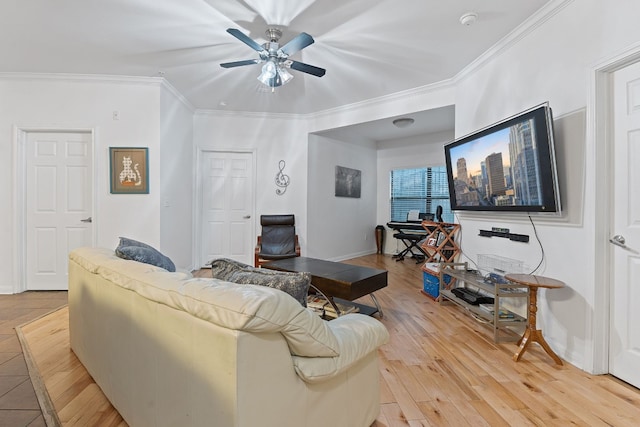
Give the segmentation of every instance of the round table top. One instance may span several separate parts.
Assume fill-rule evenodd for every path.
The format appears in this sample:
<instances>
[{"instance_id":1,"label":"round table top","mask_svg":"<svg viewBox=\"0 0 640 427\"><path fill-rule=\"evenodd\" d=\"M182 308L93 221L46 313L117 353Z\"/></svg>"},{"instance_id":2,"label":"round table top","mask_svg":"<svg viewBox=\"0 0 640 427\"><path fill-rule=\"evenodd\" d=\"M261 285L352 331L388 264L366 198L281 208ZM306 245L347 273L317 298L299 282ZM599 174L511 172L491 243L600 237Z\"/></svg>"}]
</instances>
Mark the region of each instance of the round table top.
<instances>
[{"instance_id":1,"label":"round table top","mask_svg":"<svg viewBox=\"0 0 640 427\"><path fill-rule=\"evenodd\" d=\"M533 287L556 288L561 288L565 286L564 282L554 279L542 276L533 275L529 274L514 274L510 273L504 276L508 280L516 283Z\"/></svg>"}]
</instances>

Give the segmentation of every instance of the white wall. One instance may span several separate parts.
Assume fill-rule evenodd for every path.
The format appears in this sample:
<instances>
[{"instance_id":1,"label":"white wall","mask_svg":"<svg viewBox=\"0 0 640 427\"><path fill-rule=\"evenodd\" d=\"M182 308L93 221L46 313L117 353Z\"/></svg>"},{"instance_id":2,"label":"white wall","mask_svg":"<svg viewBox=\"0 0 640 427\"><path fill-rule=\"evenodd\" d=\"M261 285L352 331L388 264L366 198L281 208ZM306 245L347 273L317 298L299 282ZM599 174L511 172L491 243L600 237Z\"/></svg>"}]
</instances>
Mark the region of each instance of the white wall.
<instances>
[{"instance_id":1,"label":"white wall","mask_svg":"<svg viewBox=\"0 0 640 427\"><path fill-rule=\"evenodd\" d=\"M442 132L436 134L432 134L396 140L385 141L378 144L377 159L377 223L383 225L390 221L390 170L440 166L444 166L445 162L443 145L453 140L453 132ZM393 237L393 231L385 227L384 254L394 254L406 247Z\"/></svg>"},{"instance_id":2,"label":"white wall","mask_svg":"<svg viewBox=\"0 0 640 427\"><path fill-rule=\"evenodd\" d=\"M349 141L343 142L326 139L313 139L313 136L330 129L436 108L453 105L455 90L449 81L432 85L323 112L310 116L308 122L310 137L309 171L310 178L309 189L310 207L313 194L317 191L311 180L319 181L327 174L333 176L329 169L337 164L350 167L339 163L344 158L354 162L360 162L356 159L358 150L364 150L367 146L365 141ZM330 212L331 221L327 221L327 216L321 217L309 209L309 227L313 229L313 237L311 253L322 254L328 259L345 259L352 255L376 252L375 227L380 224L385 224L389 209L380 206L382 196L388 202L389 193L388 186L388 171L383 177L376 159L372 167L372 173L376 176L375 181L379 186L382 181L387 190L376 189L376 199L371 205L368 201L359 203L348 202L340 204L341 211ZM325 196L334 194L334 188L318 182ZM363 151L363 165L368 165L370 152ZM340 228L340 233L336 228L335 219L350 226ZM352 241L358 247L344 247L346 241ZM316 165L317 155L324 159L324 164ZM320 141L331 144L323 149L320 145ZM337 150L334 155L327 149L330 146ZM365 235L372 236L372 241L364 240ZM322 212L328 213L328 209L321 205ZM384 242L388 249L389 238ZM369 147L373 148L373 143L369 140ZM319 203L330 199L319 199ZM343 210L344 207L357 209ZM311 150L323 150L317 153ZM317 221L311 219L314 214ZM364 221L371 214L375 215Z\"/></svg>"},{"instance_id":3,"label":"white wall","mask_svg":"<svg viewBox=\"0 0 640 427\"><path fill-rule=\"evenodd\" d=\"M321 259L342 260L376 252L375 238L377 193L376 150L375 144L371 142L344 142L317 135L309 135L309 158L308 173L309 177L308 214L308 256ZM337 165L361 171L361 198L335 197L335 169Z\"/></svg>"},{"instance_id":4,"label":"white wall","mask_svg":"<svg viewBox=\"0 0 640 427\"><path fill-rule=\"evenodd\" d=\"M302 254L306 254L307 240L307 126L305 121L294 117L273 115L220 113L200 111L195 115L194 126L194 145L196 150L247 151L255 151L257 167L255 172L256 182L256 209L254 214L255 236L260 234L259 216L263 214L294 214L296 218L296 231L299 236ZM283 195L276 195L275 177L279 171L279 160L285 160L286 165L284 171L290 178L290 184Z\"/></svg>"},{"instance_id":5,"label":"white wall","mask_svg":"<svg viewBox=\"0 0 640 427\"><path fill-rule=\"evenodd\" d=\"M538 322L551 346L566 360L589 371L594 371L593 355L602 343L594 342L593 314L596 302L594 296L598 284L594 279L599 265L594 258L596 247L596 230L608 225L595 223L596 206L594 172L598 163L594 153L593 139L588 136L589 122L588 98L591 89L593 68L604 60L619 54L640 41L640 28L636 23L640 10L640 2L629 0L619 0L612 3L594 0L568 2L545 22L519 29L516 36L491 52L491 56L481 58L449 82L318 114L310 122L311 132L454 104L456 108L456 136L464 135L545 101L554 109L559 175L564 208L563 216L552 218L534 216L533 220L546 254L546 261L538 272L564 281L568 286L563 290L540 291ZM459 217L462 226L463 250L468 257L475 260L478 254L497 254L522 260L534 268L542 255L529 219L512 215L494 215L466 214ZM384 222L388 187L384 163L392 164L394 160L385 159L384 147L379 154L378 177L380 187L378 194L376 222ZM506 227L515 233L531 235L530 243L511 242L505 239L478 237L478 230L493 226ZM397 164L403 163L401 154Z\"/></svg>"},{"instance_id":6,"label":"white wall","mask_svg":"<svg viewBox=\"0 0 640 427\"><path fill-rule=\"evenodd\" d=\"M456 81L456 135L464 134L547 100L557 116L567 118L587 108L591 79L590 70L599 62L638 42L640 34L637 18L640 14L640 3L633 1L604 2L595 0L574 1L542 25L537 27L513 46L463 75ZM602 285L593 279L599 265L594 258L596 229L607 225L595 224L594 213L596 208L594 173L598 161L594 156L595 147L588 145L584 130L573 128L567 135L580 141L564 141L564 158L559 160L558 168L562 171L572 170L572 175L566 175L564 199L569 202L563 217L555 220L534 220L547 260L539 273L562 280L568 285L565 289L542 292L538 305L538 322L551 346L564 358L577 366L592 370L590 356L594 351L592 320L595 288ZM535 266L541 255L528 219L503 218L487 215L460 215L464 238L463 249L472 259L479 253L493 253L523 260L526 264ZM512 232L531 235L532 239L528 244L478 237L478 229L492 226L511 228Z\"/></svg>"},{"instance_id":7,"label":"white wall","mask_svg":"<svg viewBox=\"0 0 640 427\"><path fill-rule=\"evenodd\" d=\"M14 173L18 160L14 156L14 127L65 129L95 129L94 166L94 194L96 211L93 215L97 246L114 247L118 244L118 236L128 236L146 241L153 245L159 245L160 210L159 205L160 184L159 121L159 79L114 79L77 77L0 75L0 183L0 198L4 201L0 206L0 240L4 242L0 250L0 256L6 263L0 274L0 293L11 293L16 291L20 273L15 261L15 251L18 243L14 237L14 214L17 208L14 203L17 184L14 180ZM109 163L108 150L109 146L149 146L150 195L110 195L109 182ZM119 120L113 120L113 111L119 111Z\"/></svg>"},{"instance_id":8,"label":"white wall","mask_svg":"<svg viewBox=\"0 0 640 427\"><path fill-rule=\"evenodd\" d=\"M165 85L161 93L160 118L160 144L161 150L160 167L161 171L160 178L161 195L160 200L160 247L164 254L170 257L179 268L188 269L193 269L193 240L194 230L193 217L194 195L193 191L195 179L193 140L193 116L194 112L172 88Z\"/></svg>"}]
</instances>

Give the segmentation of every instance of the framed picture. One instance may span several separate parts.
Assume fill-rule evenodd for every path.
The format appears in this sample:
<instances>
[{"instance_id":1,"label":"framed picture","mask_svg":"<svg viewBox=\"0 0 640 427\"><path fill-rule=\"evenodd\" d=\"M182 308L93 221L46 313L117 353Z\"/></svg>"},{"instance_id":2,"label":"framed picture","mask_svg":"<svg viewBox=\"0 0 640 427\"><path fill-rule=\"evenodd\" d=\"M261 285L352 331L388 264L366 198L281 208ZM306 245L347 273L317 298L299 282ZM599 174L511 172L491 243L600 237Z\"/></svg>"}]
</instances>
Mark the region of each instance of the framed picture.
<instances>
[{"instance_id":1,"label":"framed picture","mask_svg":"<svg viewBox=\"0 0 640 427\"><path fill-rule=\"evenodd\" d=\"M335 173L335 197L342 197L361 198L361 171L340 166L336 166Z\"/></svg>"},{"instance_id":2,"label":"framed picture","mask_svg":"<svg viewBox=\"0 0 640 427\"><path fill-rule=\"evenodd\" d=\"M110 192L113 194L149 194L148 167L148 147L109 147L110 167Z\"/></svg>"}]
</instances>

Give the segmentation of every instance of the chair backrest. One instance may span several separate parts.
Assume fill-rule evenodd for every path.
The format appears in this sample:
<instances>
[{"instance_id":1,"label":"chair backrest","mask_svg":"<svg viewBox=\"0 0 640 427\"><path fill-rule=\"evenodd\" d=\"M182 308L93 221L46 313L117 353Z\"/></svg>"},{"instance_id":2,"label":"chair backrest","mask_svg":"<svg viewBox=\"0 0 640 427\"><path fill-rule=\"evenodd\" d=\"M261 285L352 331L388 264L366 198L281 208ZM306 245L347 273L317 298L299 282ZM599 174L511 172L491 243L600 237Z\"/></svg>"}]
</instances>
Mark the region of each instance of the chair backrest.
<instances>
[{"instance_id":1,"label":"chair backrest","mask_svg":"<svg viewBox=\"0 0 640 427\"><path fill-rule=\"evenodd\" d=\"M278 255L295 254L295 218L293 214L285 215L261 215L260 221L262 226L261 243L261 254Z\"/></svg>"}]
</instances>

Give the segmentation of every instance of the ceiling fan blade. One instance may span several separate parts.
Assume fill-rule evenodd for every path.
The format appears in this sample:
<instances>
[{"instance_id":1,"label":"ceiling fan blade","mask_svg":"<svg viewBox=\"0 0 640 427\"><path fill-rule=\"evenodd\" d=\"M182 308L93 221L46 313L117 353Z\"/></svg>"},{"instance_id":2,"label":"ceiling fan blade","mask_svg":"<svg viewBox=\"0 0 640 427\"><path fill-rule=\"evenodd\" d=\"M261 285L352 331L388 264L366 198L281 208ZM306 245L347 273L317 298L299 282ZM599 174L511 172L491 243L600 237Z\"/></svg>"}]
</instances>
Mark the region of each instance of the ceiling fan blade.
<instances>
[{"instance_id":1,"label":"ceiling fan blade","mask_svg":"<svg viewBox=\"0 0 640 427\"><path fill-rule=\"evenodd\" d=\"M312 36L304 32L302 32L297 36L293 39L280 48L280 49L285 55L289 56L310 45L314 43L314 40Z\"/></svg>"},{"instance_id":2,"label":"ceiling fan blade","mask_svg":"<svg viewBox=\"0 0 640 427\"><path fill-rule=\"evenodd\" d=\"M221 67L226 68L230 68L242 66L251 65L259 63L261 61L258 59L252 59L248 60L244 60L225 63L220 64Z\"/></svg>"},{"instance_id":3,"label":"ceiling fan blade","mask_svg":"<svg viewBox=\"0 0 640 427\"><path fill-rule=\"evenodd\" d=\"M296 61L291 61L290 68L319 77L325 76L326 71L325 69L317 67L307 64Z\"/></svg>"},{"instance_id":4,"label":"ceiling fan blade","mask_svg":"<svg viewBox=\"0 0 640 427\"><path fill-rule=\"evenodd\" d=\"M253 49L259 52L265 51L264 47L243 33L239 30L234 28L227 28L227 32L235 37Z\"/></svg>"}]
</instances>

